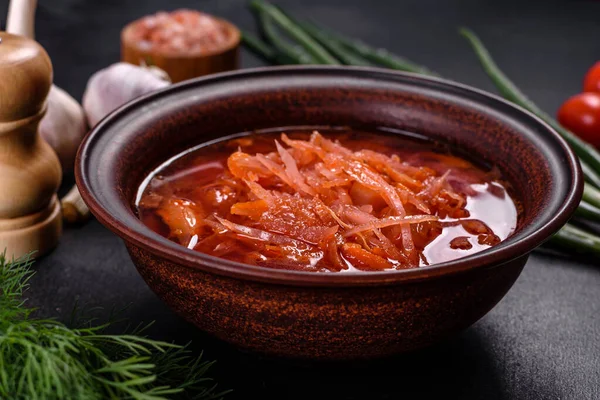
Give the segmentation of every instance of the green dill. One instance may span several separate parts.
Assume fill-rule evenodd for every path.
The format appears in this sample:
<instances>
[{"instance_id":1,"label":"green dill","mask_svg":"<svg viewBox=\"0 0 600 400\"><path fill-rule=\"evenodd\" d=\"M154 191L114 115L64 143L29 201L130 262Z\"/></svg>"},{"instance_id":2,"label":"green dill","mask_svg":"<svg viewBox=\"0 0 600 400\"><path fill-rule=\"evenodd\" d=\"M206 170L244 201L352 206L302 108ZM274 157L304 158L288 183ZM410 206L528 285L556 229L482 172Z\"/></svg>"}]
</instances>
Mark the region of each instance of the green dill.
<instances>
[{"instance_id":1,"label":"green dill","mask_svg":"<svg viewBox=\"0 0 600 400\"><path fill-rule=\"evenodd\" d=\"M82 328L71 328L60 322L52 319L39 319L32 316L34 309L26 306L23 297L33 274L30 257L9 261L4 254L0 254L0 398L15 399L91 399L135 399L139 400L184 399L208 400L221 398L226 392L218 393L214 382L205 375L213 363L192 356L187 347L149 339L141 334L143 329L127 334L109 334L105 332L110 323L95 326L90 318Z\"/></svg>"}]
</instances>

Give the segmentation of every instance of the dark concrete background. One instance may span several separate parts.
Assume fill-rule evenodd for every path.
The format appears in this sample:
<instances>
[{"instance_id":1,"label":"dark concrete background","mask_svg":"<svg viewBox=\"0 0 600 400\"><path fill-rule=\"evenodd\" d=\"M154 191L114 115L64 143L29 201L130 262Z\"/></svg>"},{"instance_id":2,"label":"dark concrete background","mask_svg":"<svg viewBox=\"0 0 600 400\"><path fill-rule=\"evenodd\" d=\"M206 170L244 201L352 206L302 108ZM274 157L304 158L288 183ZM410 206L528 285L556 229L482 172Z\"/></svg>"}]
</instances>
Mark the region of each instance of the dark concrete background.
<instances>
[{"instance_id":1,"label":"dark concrete background","mask_svg":"<svg viewBox=\"0 0 600 400\"><path fill-rule=\"evenodd\" d=\"M68 228L56 252L36 263L37 273L29 293L30 304L40 307L39 315L67 318L75 303L112 308L130 305L124 314L134 322L157 320L151 331L152 336L182 343L193 340L195 349L204 349L206 357L219 360L213 373L223 388L236 389L231 398L292 399L441 399L600 399L600 269L596 260L534 254L513 289L497 307L469 330L449 341L417 353L369 364L317 366L266 359L240 352L197 331L170 312L146 286L133 267L121 241L94 220L79 228ZM457 26L469 26L480 35L507 74L537 103L552 114L566 97L580 90L583 74L600 56L600 1L485 1L477 0L455 1L314 0L300 1L289 0L276 2L301 16L310 16L338 30L392 50L438 71L443 76L488 90L493 89L464 41L456 33ZM80 99L90 74L119 59L119 30L125 23L147 13L181 6L192 7L222 16L251 31L256 28L243 0L147 1L41 0L37 15L37 38L48 51L54 63L56 84ZM244 52L243 67L262 65L260 61ZM0 18L4 24L7 0L0 1Z\"/></svg>"}]
</instances>

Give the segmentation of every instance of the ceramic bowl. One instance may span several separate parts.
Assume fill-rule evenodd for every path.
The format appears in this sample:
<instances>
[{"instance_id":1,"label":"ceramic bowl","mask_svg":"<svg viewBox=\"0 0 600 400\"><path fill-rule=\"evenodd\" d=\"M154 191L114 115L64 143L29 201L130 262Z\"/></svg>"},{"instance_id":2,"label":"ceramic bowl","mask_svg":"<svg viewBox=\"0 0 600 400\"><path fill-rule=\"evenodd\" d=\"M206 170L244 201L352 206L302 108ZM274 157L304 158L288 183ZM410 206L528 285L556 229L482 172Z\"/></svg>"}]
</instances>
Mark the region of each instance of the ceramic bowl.
<instances>
[{"instance_id":1,"label":"ceramic bowl","mask_svg":"<svg viewBox=\"0 0 600 400\"><path fill-rule=\"evenodd\" d=\"M581 171L575 154L551 128L529 113L497 97L469 87L447 81L378 69L335 67L282 67L239 71L185 82L133 101L117 110L93 129L79 149L75 176L82 196L99 221L123 239L135 266L151 289L177 313L206 332L246 350L278 356L323 360L373 358L417 349L443 339L470 326L494 307L514 284L532 251L566 223L580 200L582 189ZM476 254L445 263L410 270L349 274L296 272L250 266L195 252L161 237L142 224L135 215L136 192L149 173L166 160L191 147L230 134L258 129L307 125L348 126L364 130L382 128L417 133L459 148L479 161L497 166L512 186L522 208L516 232L501 244Z\"/></svg>"}]
</instances>

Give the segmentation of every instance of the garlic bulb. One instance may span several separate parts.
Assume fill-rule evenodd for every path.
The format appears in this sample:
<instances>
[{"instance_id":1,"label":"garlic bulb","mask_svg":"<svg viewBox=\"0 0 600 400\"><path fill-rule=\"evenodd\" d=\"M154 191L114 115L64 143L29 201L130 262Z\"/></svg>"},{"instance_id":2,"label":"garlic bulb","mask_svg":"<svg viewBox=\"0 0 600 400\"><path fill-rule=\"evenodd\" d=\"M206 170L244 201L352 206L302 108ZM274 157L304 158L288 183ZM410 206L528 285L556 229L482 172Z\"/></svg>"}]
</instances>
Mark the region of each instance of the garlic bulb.
<instances>
[{"instance_id":1,"label":"garlic bulb","mask_svg":"<svg viewBox=\"0 0 600 400\"><path fill-rule=\"evenodd\" d=\"M40 124L40 134L47 141L57 154L64 172L73 170L75 156L79 145L83 137L87 131L87 126L84 113L82 108L74 99L61 89L53 85L49 92L46 114Z\"/></svg>"},{"instance_id":2,"label":"garlic bulb","mask_svg":"<svg viewBox=\"0 0 600 400\"><path fill-rule=\"evenodd\" d=\"M40 134L47 141L57 154L64 172L69 172L73 170L75 157L79 144L87 132L87 126L83 110L77 101L60 88L52 85L48 98L47 111L40 124ZM19 35L34 39L34 18L37 0L10 0L6 29L8 33Z\"/></svg>"},{"instance_id":3,"label":"garlic bulb","mask_svg":"<svg viewBox=\"0 0 600 400\"><path fill-rule=\"evenodd\" d=\"M89 125L94 126L102 119L117 108L131 100L142 95L162 88L169 85L170 81L165 72L155 67L136 66L131 64L121 62L112 65L93 74L88 81L83 97L83 108ZM61 200L64 220L68 223L78 223L86 220L90 214L89 209L83 201L76 186Z\"/></svg>"},{"instance_id":4,"label":"garlic bulb","mask_svg":"<svg viewBox=\"0 0 600 400\"><path fill-rule=\"evenodd\" d=\"M89 126L94 126L109 113L127 102L145 94L168 86L170 82L165 72L155 67L137 66L129 63L119 62L97 72L90 78L83 96L83 107Z\"/></svg>"}]
</instances>

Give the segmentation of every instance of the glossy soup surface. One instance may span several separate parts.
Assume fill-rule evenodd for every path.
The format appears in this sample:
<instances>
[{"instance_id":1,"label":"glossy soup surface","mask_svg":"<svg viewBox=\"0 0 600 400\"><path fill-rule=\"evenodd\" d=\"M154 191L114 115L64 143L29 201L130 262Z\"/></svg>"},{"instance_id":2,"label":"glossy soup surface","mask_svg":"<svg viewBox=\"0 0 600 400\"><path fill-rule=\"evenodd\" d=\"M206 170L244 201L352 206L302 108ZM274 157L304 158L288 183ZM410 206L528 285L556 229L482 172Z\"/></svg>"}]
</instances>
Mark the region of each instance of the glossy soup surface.
<instances>
[{"instance_id":1,"label":"glossy soup surface","mask_svg":"<svg viewBox=\"0 0 600 400\"><path fill-rule=\"evenodd\" d=\"M152 174L140 189L137 206L140 219L154 231L190 249L234 261L271 268L323 272L352 272L415 268L451 260L484 250L504 240L517 228L517 209L499 173L494 169L483 169L462 158L452 155L447 147L398 135L339 130L317 132L289 130L282 132L240 136L193 149L168 162Z\"/></svg>"}]
</instances>

